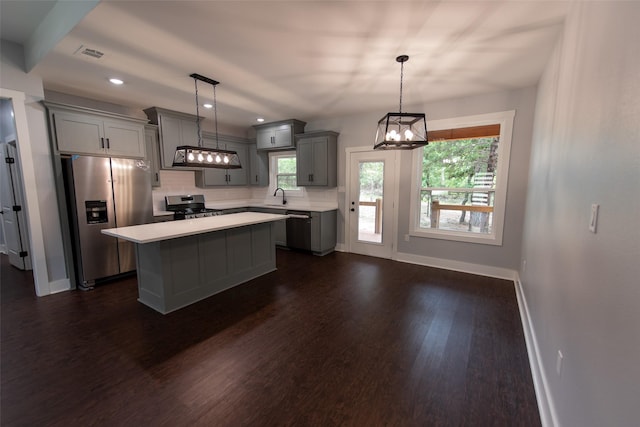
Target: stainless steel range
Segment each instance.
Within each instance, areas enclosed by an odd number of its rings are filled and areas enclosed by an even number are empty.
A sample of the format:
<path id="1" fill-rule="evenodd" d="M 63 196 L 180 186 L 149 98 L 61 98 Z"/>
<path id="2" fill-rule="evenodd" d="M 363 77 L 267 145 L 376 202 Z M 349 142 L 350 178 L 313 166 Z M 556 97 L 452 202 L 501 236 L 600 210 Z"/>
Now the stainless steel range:
<path id="1" fill-rule="evenodd" d="M 179 195 L 175 196 L 165 196 L 166 210 L 174 213 L 174 220 L 191 219 L 195 218 L 215 216 L 223 214 L 222 210 L 207 208 L 205 206 L 205 200 L 203 195 Z"/>

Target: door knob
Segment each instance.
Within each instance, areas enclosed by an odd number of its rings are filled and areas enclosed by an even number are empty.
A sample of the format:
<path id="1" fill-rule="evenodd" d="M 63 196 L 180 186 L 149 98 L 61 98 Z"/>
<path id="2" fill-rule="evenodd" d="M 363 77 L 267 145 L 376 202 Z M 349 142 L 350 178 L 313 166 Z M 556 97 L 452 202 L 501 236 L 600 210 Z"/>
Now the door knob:
<path id="1" fill-rule="evenodd" d="M 350 211 L 353 212 L 356 210 L 353 208 L 351 208 Z"/>

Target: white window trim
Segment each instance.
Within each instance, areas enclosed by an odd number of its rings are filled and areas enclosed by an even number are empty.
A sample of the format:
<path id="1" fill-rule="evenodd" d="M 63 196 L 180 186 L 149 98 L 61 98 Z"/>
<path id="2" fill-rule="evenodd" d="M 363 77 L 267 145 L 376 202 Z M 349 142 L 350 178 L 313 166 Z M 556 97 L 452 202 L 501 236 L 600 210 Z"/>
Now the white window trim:
<path id="1" fill-rule="evenodd" d="M 410 222 L 409 232 L 410 236 L 495 245 L 502 245 L 506 202 L 507 186 L 509 173 L 510 153 L 512 138 L 513 122 L 515 115 L 515 110 L 431 121 L 428 122 L 427 128 L 434 131 L 439 130 L 496 124 L 500 124 L 500 141 L 498 147 L 498 157 L 499 161 L 498 172 L 496 176 L 496 190 L 494 202 L 492 234 L 480 234 L 438 229 L 420 228 L 419 216 L 420 212 L 419 202 L 420 198 L 422 165 L 422 149 L 413 150 L 413 170 L 411 187 Z"/>
<path id="2" fill-rule="evenodd" d="M 269 163 L 269 189 L 271 195 L 277 189 L 277 159 L 284 156 L 288 157 L 297 155 L 295 150 L 289 150 L 287 151 L 277 151 L 268 153 Z M 305 197 L 306 192 L 304 187 L 298 187 L 298 190 L 291 190 L 289 189 L 285 190 L 286 198 L 293 197 Z"/>

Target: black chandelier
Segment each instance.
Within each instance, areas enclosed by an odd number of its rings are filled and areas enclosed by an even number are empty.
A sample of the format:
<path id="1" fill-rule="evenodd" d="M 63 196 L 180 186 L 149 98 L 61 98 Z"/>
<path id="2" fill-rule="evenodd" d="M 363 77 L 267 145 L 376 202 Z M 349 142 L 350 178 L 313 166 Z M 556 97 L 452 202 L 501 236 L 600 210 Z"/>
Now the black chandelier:
<path id="1" fill-rule="evenodd" d="M 426 122 L 426 118 L 424 113 L 403 113 L 402 108 L 403 70 L 404 62 L 408 61 L 409 56 L 405 55 L 401 55 L 396 58 L 397 62 L 401 63 L 400 94 L 399 112 L 388 112 L 378 123 L 375 142 L 374 149 L 412 149 L 423 146 L 428 145 Z"/>
<path id="2" fill-rule="evenodd" d="M 241 168 L 241 164 L 237 152 L 219 148 L 216 96 L 216 87 L 220 82 L 198 74 L 194 73 L 189 76 L 194 79 L 195 87 L 196 113 L 196 117 L 198 140 L 197 146 L 177 146 L 174 156 L 173 166 L 197 167 L 202 168 L 235 169 Z M 203 147 L 202 136 L 200 122 L 198 92 L 198 81 L 202 81 L 213 85 L 215 128 L 215 132 L 216 148 Z"/>

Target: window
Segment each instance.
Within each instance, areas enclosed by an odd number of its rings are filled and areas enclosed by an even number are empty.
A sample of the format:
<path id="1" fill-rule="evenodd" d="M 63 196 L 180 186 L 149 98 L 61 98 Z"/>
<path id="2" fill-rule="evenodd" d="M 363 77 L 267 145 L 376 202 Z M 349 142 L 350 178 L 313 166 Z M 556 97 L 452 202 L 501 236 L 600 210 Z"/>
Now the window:
<path id="1" fill-rule="evenodd" d="M 411 235 L 444 239 L 501 245 L 512 126 L 514 111 L 430 122 L 428 126 L 429 145 L 413 151 L 415 172 L 412 182 Z"/>
<path id="2" fill-rule="evenodd" d="M 287 191 L 288 195 L 290 191 L 301 191 L 301 188 L 297 186 L 296 165 L 296 151 L 287 151 L 285 152 L 269 153 L 270 163 L 270 185 L 272 189 L 281 188 Z"/>

